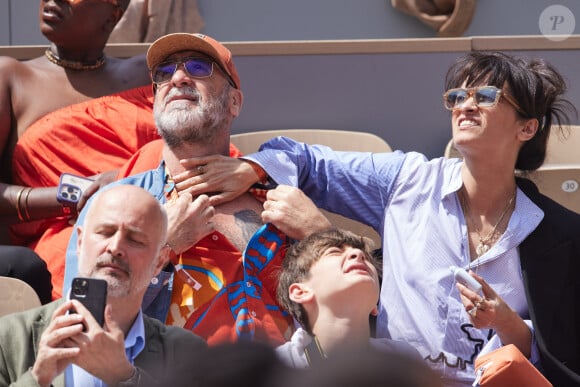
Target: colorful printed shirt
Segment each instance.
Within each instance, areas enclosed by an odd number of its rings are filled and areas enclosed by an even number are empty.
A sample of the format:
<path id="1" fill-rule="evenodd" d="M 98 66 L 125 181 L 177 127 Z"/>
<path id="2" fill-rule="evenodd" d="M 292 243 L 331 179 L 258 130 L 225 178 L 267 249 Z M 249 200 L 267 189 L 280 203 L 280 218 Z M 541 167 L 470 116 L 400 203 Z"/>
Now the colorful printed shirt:
<path id="1" fill-rule="evenodd" d="M 222 233 L 215 232 L 205 237 L 189 250 L 179 256 L 171 272 L 164 271 L 152 281 L 144 299 L 143 309 L 146 314 L 172 325 L 185 327 L 206 340 L 209 345 L 240 340 L 262 341 L 272 345 L 280 345 L 291 337 L 293 324 L 290 316 L 276 304 L 277 273 L 285 253 L 287 237 L 269 223 L 261 227 L 251 239 L 244 252 L 239 251 Z M 119 181 L 113 184 L 130 184 L 140 186 L 152 193 L 160 202 L 165 203 L 172 190 L 163 161 L 158 168 Z M 76 253 L 76 235 L 74 231 L 67 252 L 67 271 L 65 284 L 69 284 L 68 278 L 73 278 L 77 270 Z M 77 224 L 81 224 L 87 211 L 83 210 L 79 216 Z"/>

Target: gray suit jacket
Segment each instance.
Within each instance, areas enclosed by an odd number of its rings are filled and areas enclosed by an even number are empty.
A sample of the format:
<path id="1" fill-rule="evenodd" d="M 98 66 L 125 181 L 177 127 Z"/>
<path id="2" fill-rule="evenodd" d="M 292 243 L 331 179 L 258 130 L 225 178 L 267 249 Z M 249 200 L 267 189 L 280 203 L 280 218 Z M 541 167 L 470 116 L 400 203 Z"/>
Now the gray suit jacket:
<path id="1" fill-rule="evenodd" d="M 195 363 L 191 361 L 195 352 L 206 350 L 206 342 L 189 331 L 176 327 L 170 327 L 144 315 L 145 337 L 145 347 L 135 360 L 135 366 L 141 370 L 141 379 L 140 386 L 175 385 L 195 385 L 195 376 L 200 374 L 202 370 L 196 370 Z M 40 337 L 48 325 L 55 309 L 65 301 L 61 299 L 35 309 L 5 316 L 0 319 L 0 386 L 38 386 L 31 374 L 30 370 L 36 359 Z M 60 374 L 53 382 L 53 387 L 64 387 L 64 375 Z"/>

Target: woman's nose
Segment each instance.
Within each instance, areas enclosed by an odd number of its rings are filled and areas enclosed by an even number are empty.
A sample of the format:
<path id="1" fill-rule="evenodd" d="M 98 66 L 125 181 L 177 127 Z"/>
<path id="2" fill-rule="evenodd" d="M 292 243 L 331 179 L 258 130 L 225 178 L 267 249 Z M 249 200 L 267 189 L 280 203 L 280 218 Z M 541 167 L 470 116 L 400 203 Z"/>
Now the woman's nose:
<path id="1" fill-rule="evenodd" d="M 472 94 L 456 107 L 457 109 L 465 111 L 470 111 L 474 110 L 478 107 L 474 97 Z"/>

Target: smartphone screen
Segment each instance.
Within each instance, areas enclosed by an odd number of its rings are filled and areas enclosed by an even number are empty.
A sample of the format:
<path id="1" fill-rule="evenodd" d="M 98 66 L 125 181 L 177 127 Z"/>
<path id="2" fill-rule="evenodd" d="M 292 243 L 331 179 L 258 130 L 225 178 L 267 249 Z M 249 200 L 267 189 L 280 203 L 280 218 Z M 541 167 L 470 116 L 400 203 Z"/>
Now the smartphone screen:
<path id="1" fill-rule="evenodd" d="M 99 324 L 100 326 L 104 326 L 104 311 L 106 303 L 107 293 L 107 282 L 101 279 L 77 277 L 73 279 L 70 295 L 70 299 L 75 299 L 81 302 L 91 313 Z"/>

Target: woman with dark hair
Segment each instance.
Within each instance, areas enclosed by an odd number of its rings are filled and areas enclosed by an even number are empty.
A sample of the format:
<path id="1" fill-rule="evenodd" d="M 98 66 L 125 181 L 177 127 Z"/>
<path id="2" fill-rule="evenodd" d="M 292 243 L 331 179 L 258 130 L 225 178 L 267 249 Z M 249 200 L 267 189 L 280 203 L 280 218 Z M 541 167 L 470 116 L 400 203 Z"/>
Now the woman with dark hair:
<path id="1" fill-rule="evenodd" d="M 377 336 L 406 341 L 414 346 L 432 367 L 444 375 L 444 384 L 451 386 L 470 386 L 474 379 L 474 361 L 477 356 L 508 344 L 513 344 L 557 386 L 580 385 L 580 282 L 577 277 L 580 270 L 580 215 L 566 209 L 540 193 L 531 181 L 515 177 L 515 170 L 529 171 L 538 168 L 545 158 L 547 140 L 553 125 L 564 123 L 573 106 L 562 97 L 566 90 L 564 80 L 553 67 L 541 60 L 528 61 L 500 53 L 473 53 L 466 54 L 451 66 L 446 77 L 445 107 L 450 110 L 454 144 L 464 158 L 427 160 L 421 153 L 396 151 L 384 154 L 337 152 L 322 146 L 309 146 L 280 136 L 263 145 L 260 152 L 246 157 L 255 165 L 235 165 L 247 184 L 258 181 L 259 165 L 275 183 L 298 186 L 320 207 L 352 218 L 372 226 L 383 236 L 383 275 Z M 455 282 L 449 266 L 464 268 L 483 287 L 479 292 Z M 275 203 L 265 202 L 263 218 L 276 211 Z M 209 163 L 205 168 L 208 177 L 215 174 Z M 190 166 L 208 161 L 201 159 L 189 161 Z M 283 220 L 278 219 L 277 226 L 284 231 Z M 197 181 L 208 180 L 202 175 Z"/>

